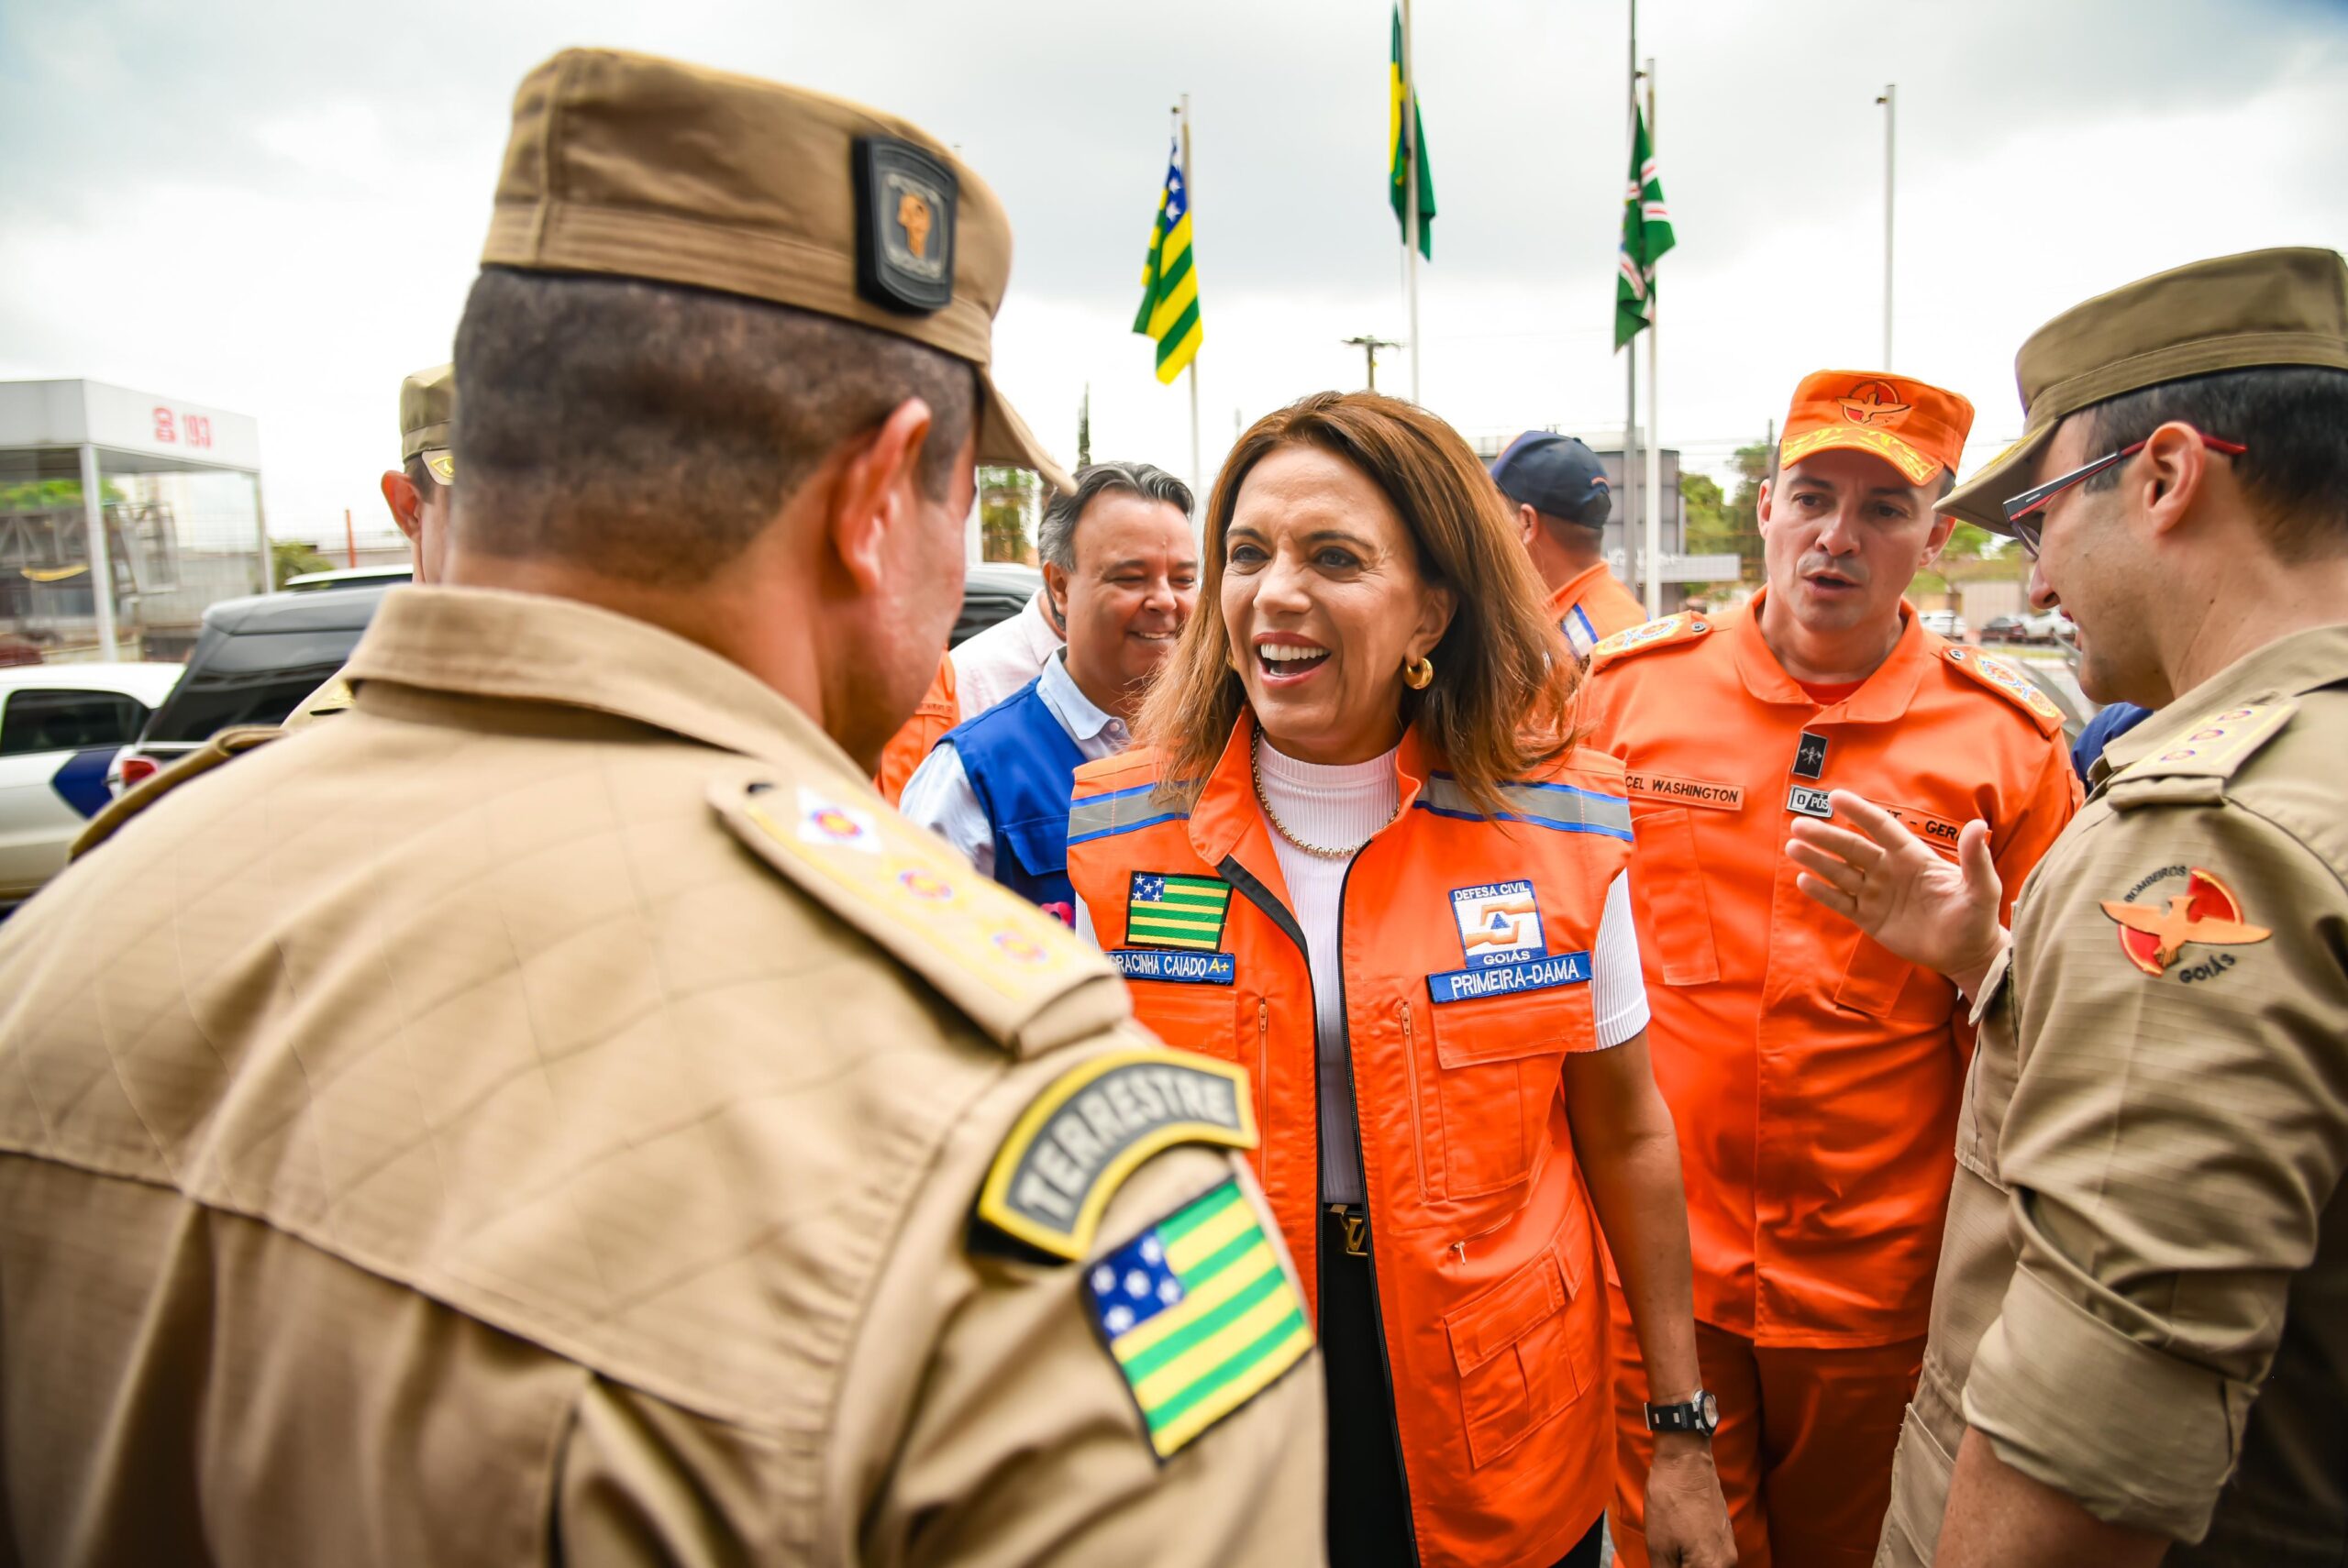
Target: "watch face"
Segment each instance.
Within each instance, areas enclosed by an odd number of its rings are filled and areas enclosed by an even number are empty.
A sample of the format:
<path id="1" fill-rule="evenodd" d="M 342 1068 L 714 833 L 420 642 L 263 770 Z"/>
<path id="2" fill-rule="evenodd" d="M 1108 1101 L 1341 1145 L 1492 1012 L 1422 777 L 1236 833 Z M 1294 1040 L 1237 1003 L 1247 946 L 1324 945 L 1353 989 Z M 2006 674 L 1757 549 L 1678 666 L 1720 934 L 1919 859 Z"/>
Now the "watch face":
<path id="1" fill-rule="evenodd" d="M 1716 1396 L 1707 1391 L 1701 1395 L 1700 1402 L 1700 1414 L 1703 1430 L 1710 1431 L 1715 1430 L 1719 1423 L 1719 1408 Z"/>

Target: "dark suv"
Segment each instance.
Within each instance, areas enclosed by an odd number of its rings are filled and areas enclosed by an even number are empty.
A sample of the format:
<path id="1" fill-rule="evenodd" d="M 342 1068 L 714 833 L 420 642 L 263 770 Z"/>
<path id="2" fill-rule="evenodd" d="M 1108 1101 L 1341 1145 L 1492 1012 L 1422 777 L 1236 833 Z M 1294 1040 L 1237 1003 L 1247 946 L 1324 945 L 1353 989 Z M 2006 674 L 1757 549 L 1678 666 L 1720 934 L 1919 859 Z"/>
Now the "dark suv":
<path id="1" fill-rule="evenodd" d="M 383 597 L 397 586 L 387 584 L 226 600 L 209 607 L 183 679 L 143 729 L 136 746 L 124 752 L 108 777 L 117 794 L 203 745 L 216 731 L 237 725 L 273 725 L 282 723 L 298 702 L 336 673 L 347 661 Z"/>

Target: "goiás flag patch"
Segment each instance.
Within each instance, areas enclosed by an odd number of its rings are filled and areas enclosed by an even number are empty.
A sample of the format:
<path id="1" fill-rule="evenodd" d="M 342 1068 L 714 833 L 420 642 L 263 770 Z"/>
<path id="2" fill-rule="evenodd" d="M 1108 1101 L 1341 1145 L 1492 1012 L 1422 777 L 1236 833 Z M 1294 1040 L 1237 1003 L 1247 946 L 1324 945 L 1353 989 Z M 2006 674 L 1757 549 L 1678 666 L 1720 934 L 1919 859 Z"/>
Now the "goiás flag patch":
<path id="1" fill-rule="evenodd" d="M 1129 944 L 1213 951 L 1219 949 L 1232 890 L 1229 884 L 1217 878 L 1138 871 L 1130 876 L 1125 936 Z"/>
<path id="2" fill-rule="evenodd" d="M 1313 1342 L 1300 1295 L 1236 1180 L 1227 1180 L 1093 1264 L 1085 1282 L 1094 1320 L 1134 1395 L 1155 1452 L 1165 1460 L 1263 1390 L 1305 1356 Z"/>

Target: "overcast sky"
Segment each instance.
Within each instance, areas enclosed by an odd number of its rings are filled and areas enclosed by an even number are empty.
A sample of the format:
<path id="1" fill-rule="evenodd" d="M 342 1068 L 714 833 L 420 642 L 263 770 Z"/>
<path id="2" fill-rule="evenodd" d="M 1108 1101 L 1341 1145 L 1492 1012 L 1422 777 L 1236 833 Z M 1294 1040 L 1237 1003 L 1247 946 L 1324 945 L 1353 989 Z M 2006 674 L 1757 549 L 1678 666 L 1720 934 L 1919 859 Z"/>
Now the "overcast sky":
<path id="1" fill-rule="evenodd" d="M 404 372 L 445 359 L 484 230 L 514 85 L 533 64 L 570 43 L 637 48 L 806 84 L 899 111 L 953 145 L 1004 197 L 1018 237 L 1011 291 L 996 331 L 998 377 L 1062 459 L 1073 458 L 1078 400 L 1091 386 L 1093 452 L 1189 467 L 1188 398 L 1154 381 L 1150 344 L 1129 332 L 1175 98 L 1191 94 L 1195 125 L 1194 220 L 1207 343 L 1200 360 L 1203 461 L 1211 470 L 1241 421 L 1309 391 L 1361 384 L 1354 335 L 1407 336 L 1400 244 L 1384 193 L 1389 0 L 1212 0 L 1139 7 L 1080 0 L 792 0 L 344 5 L 162 0 L 0 0 L 0 378 L 89 376 L 258 416 L 270 521 L 279 537 L 336 537 L 347 505 L 368 529 L 387 527 L 374 478 L 396 458 L 396 385 Z M 2198 257 L 2286 242 L 2348 248 L 2348 5 L 2340 0 L 1878 0 L 1831 7 L 1754 0 L 1647 0 L 1639 50 L 1659 62 L 1658 159 L 1680 246 L 1662 265 L 1661 436 L 1702 468 L 1762 433 L 1809 370 L 1881 367 L 1882 84 L 1899 86 L 1896 369 L 1956 388 L 1978 403 L 1972 462 L 2020 432 L 2010 357 L 2031 327 L 2084 296 Z M 1414 50 L 1441 214 L 1422 282 L 1423 400 L 1470 435 L 1547 425 L 1607 435 L 1623 421 L 1623 368 L 1609 337 L 1626 149 L 1623 0 L 1418 0 Z M 1408 390 L 1407 359 L 1380 365 L 1384 388 Z"/>

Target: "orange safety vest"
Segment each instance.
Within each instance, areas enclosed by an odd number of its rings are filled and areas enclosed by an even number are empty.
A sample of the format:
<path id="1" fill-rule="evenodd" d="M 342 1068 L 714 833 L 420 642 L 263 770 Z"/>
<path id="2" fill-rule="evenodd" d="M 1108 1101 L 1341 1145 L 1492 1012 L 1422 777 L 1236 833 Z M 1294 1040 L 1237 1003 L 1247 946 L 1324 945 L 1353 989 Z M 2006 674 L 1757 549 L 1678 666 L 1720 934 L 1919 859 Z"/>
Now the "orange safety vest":
<path id="1" fill-rule="evenodd" d="M 1398 754 L 1401 811 L 1353 859 L 1342 896 L 1345 1003 L 1377 1297 L 1412 1518 L 1423 1564 L 1548 1565 L 1572 1547 L 1607 1504 L 1614 1456 L 1602 1297 L 1591 1216 L 1560 1094 L 1563 1055 L 1597 1046 L 1589 960 L 1611 881 L 1627 864 L 1631 837 L 1622 767 L 1609 756 L 1575 751 L 1534 779 L 1504 785 L 1505 817 L 1480 817 L 1413 729 Z M 1137 1015 L 1170 1043 L 1245 1066 L 1255 1087 L 1261 1143 L 1251 1157 L 1317 1311 L 1319 1165 L 1314 999 L 1306 953 L 1251 778 L 1251 720 L 1246 714 L 1189 812 L 1158 799 L 1159 754 L 1145 748 L 1079 769 L 1069 823 L 1069 872 L 1102 943 L 1126 974 Z"/>

